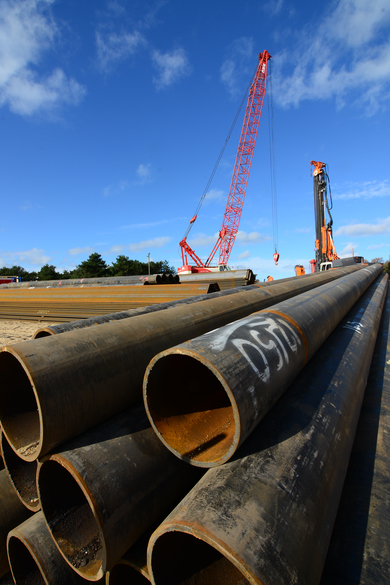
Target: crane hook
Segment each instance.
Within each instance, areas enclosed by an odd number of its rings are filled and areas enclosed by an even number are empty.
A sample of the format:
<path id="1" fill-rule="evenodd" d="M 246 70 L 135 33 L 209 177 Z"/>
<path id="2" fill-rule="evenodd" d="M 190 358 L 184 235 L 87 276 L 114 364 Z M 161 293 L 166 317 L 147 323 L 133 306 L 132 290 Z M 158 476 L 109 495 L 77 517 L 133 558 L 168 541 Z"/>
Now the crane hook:
<path id="1" fill-rule="evenodd" d="M 273 254 L 273 258 L 275 262 L 275 265 L 278 265 L 279 255 L 276 250 L 275 248 L 275 253 Z"/>

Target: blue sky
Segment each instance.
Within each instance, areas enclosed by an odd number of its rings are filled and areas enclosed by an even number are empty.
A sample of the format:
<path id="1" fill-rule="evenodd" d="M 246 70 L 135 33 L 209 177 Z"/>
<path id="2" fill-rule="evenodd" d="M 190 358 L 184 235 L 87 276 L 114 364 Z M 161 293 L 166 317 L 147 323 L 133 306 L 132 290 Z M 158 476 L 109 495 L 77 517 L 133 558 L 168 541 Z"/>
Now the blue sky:
<path id="1" fill-rule="evenodd" d="M 251 267 L 259 278 L 293 276 L 295 264 L 304 264 L 307 270 L 314 255 L 314 219 L 311 159 L 328 163 L 333 200 L 334 238 L 338 254 L 390 258 L 390 179 L 389 175 L 390 89 L 390 4 L 388 0 L 337 0 L 333 2 L 228 0 L 115 0 L 0 0 L 0 266 L 20 265 L 29 270 L 38 270 L 44 263 L 54 264 L 58 270 L 71 269 L 96 251 L 110 264 L 120 253 L 140 260 L 166 260 L 177 269 L 181 264 L 179 245 L 194 214 L 262 51 L 268 50 L 272 56 L 272 84 L 277 215 L 272 213 L 269 80 L 238 235 L 228 263 L 233 267 Z M 207 259 L 221 227 L 244 114 L 242 110 L 188 241 L 202 259 Z M 276 241 L 280 259 L 277 267 L 271 259 Z"/>

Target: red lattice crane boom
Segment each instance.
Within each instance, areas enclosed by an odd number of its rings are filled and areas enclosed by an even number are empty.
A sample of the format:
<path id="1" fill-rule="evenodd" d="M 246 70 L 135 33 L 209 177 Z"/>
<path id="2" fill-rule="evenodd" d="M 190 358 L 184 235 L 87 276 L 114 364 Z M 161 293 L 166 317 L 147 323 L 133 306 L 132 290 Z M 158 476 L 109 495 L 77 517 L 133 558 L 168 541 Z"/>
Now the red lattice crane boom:
<path id="1" fill-rule="evenodd" d="M 214 270 L 225 270 L 238 231 L 253 155 L 266 90 L 267 68 L 268 61 L 271 57 L 267 50 L 259 54 L 259 62 L 250 89 L 234 168 L 226 207 L 222 225 L 218 239 L 207 260 L 203 263 L 186 241 L 189 230 L 197 218 L 196 214 L 191 220 L 186 235 L 180 243 L 183 265 L 177 273 L 194 272 L 208 272 Z M 219 255 L 218 267 L 209 266 L 213 260 L 218 249 Z M 189 266 L 188 256 L 194 261 L 196 266 Z"/>

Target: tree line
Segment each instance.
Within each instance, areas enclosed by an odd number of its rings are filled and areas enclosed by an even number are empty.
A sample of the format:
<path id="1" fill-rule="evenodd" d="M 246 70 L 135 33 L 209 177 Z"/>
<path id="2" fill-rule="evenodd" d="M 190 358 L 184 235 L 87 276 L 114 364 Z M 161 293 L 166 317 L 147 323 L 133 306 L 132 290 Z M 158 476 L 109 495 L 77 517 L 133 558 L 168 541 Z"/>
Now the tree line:
<path id="1" fill-rule="evenodd" d="M 99 253 L 92 253 L 87 260 L 80 263 L 74 270 L 70 271 L 66 270 L 59 273 L 54 265 L 46 264 L 37 272 L 29 272 L 20 266 L 16 266 L 0 268 L 0 276 L 19 276 L 23 281 L 40 280 L 55 280 L 72 279 L 139 275 L 147 275 L 150 269 L 150 274 L 176 274 L 175 268 L 169 265 L 167 260 L 154 262 L 153 260 L 149 263 L 131 259 L 124 255 L 119 255 L 111 265 L 107 264 Z"/>

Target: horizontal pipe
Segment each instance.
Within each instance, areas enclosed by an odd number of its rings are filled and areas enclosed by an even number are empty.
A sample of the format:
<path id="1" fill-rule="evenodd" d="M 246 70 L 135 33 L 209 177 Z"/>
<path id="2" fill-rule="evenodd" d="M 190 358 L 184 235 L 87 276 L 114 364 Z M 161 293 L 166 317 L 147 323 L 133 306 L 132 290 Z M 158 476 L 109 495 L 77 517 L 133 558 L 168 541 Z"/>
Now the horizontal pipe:
<path id="1" fill-rule="evenodd" d="M 5 469 L 0 471 L 0 556 L 0 578 L 9 571 L 9 565 L 7 555 L 7 535 L 11 530 L 31 516 L 32 513 L 23 505 L 10 482 L 7 472 Z"/>
<path id="2" fill-rule="evenodd" d="M 199 471 L 184 464 L 164 448 L 151 429 L 142 405 L 116 417 L 63 446 L 43 459 L 39 469 L 38 482 L 42 510 L 53 537 L 62 555 L 78 574 L 89 580 L 98 580 L 109 570 L 150 526 L 165 512 L 170 510 L 200 477 Z"/>
<path id="3" fill-rule="evenodd" d="M 210 293 L 206 295 L 197 296 L 161 303 L 124 311 L 73 321 L 69 323 L 64 323 L 42 327 L 35 332 L 34 338 L 37 338 L 77 329 L 85 328 L 112 321 L 125 319 L 135 316 L 172 308 L 181 305 L 207 301 L 233 294 L 243 294 L 257 289 L 260 285 L 254 284 L 243 287 L 233 288 Z M 292 290 L 296 291 L 303 292 L 321 284 L 339 278 L 357 270 L 356 266 L 339 272 L 336 270 L 325 273 L 318 273 L 306 276 L 310 278 L 308 282 L 309 286 Z M 284 280 L 289 283 L 296 282 L 296 276 L 289 279 Z M 276 283 L 279 281 L 272 281 Z"/>
<path id="4" fill-rule="evenodd" d="M 10 531 L 7 540 L 8 557 L 15 585 L 85 585 L 85 580 L 75 573 L 64 560 L 57 548 L 46 525 L 42 512 L 38 512 L 30 518 Z"/>
<path id="5" fill-rule="evenodd" d="M 235 575 L 231 582 L 255 585 L 291 585 L 317 585 L 320 578 L 345 476 L 370 365 L 387 286 L 387 275 L 374 283 L 348 314 L 280 400 L 232 460 L 221 466 L 210 469 L 152 535 L 148 549 L 148 566 L 155 585 L 174 585 L 191 583 L 223 585 L 227 575 Z"/>
<path id="6" fill-rule="evenodd" d="M 71 321 L 78 318 L 83 318 L 131 309 L 183 298 L 206 294 L 220 290 L 217 283 L 201 283 L 197 284 L 144 286 L 116 286 L 54 289 L 49 288 L 10 290 L 0 291 L 0 318 L 12 319 L 16 317 L 24 317 L 31 320 L 60 321 Z"/>
<path id="7" fill-rule="evenodd" d="M 156 274 L 154 275 L 139 275 L 115 277 L 102 277 L 75 279 L 48 280 L 44 281 L 27 281 L 16 283 L 4 284 L 0 285 L 0 291 L 5 289 L 36 288 L 61 287 L 93 286 L 137 284 L 161 284 L 168 283 L 173 284 L 178 282 L 178 278 L 174 275 Z"/>
<path id="8" fill-rule="evenodd" d="M 321 580 L 321 585 L 351 585 L 367 583 L 384 584 L 388 582 L 390 573 L 390 380 L 390 287 L 386 299 L 358 425 L 338 511 Z"/>
<path id="9" fill-rule="evenodd" d="M 207 334 L 161 352 L 151 360 L 144 377 L 144 403 L 152 426 L 166 447 L 183 460 L 194 465 L 209 467 L 226 462 L 249 435 L 353 305 L 383 269 L 377 264 L 283 302 Z"/>
<path id="10" fill-rule="evenodd" d="M 37 470 L 38 464 L 37 460 L 28 462 L 20 458 L 10 446 L 3 433 L 0 433 L 0 440 L 1 452 L 5 463 L 5 467 L 10 481 L 22 503 L 31 511 L 36 513 L 40 508 L 37 485 Z"/>
<path id="11" fill-rule="evenodd" d="M 151 581 L 147 565 L 147 547 L 151 535 L 164 518 L 160 518 L 156 524 L 152 529 L 147 531 L 123 556 L 106 574 L 106 585 L 127 585 L 131 582 L 131 585 L 148 585 Z"/>
<path id="12" fill-rule="evenodd" d="M 13 388 L 12 393 L 0 393 L 0 421 L 5 435 L 11 446 L 21 458 L 29 462 L 45 454 L 59 444 L 100 423 L 142 399 L 142 381 L 147 365 L 156 354 L 168 348 L 235 321 L 329 280 L 326 273 L 323 278 L 278 285 L 262 289 L 256 287 L 248 292 L 222 296 L 209 301 L 174 307 L 168 311 L 160 311 L 65 333 L 6 346 L 0 353 L 0 366 L 3 384 Z"/>

